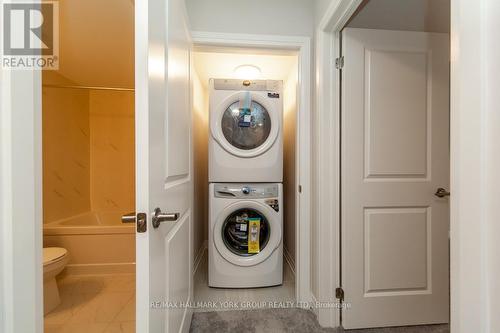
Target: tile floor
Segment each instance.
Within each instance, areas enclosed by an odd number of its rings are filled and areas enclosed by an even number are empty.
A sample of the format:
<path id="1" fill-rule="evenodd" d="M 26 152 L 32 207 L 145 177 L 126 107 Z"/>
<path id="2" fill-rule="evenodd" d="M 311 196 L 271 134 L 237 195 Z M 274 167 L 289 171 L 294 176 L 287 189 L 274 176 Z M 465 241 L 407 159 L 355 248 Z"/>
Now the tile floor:
<path id="1" fill-rule="evenodd" d="M 90 276 L 76 275 L 67 275 L 58 279 L 61 300 L 61 304 L 53 311 L 45 316 L 44 324 L 46 333 L 96 333 L 135 332 L 135 274 L 120 274 L 118 275 L 94 275 Z"/>
<path id="2" fill-rule="evenodd" d="M 199 306 L 193 310 L 197 312 L 238 310 L 246 310 L 255 309 L 255 305 L 266 308 L 266 304 L 273 302 L 280 302 L 284 304 L 295 302 L 295 285 L 294 276 L 288 265 L 285 262 L 284 267 L 283 285 L 274 287 L 243 289 L 226 289 L 212 288 L 208 287 L 208 265 L 207 252 L 206 252 L 196 272 L 194 279 L 194 304 Z"/>

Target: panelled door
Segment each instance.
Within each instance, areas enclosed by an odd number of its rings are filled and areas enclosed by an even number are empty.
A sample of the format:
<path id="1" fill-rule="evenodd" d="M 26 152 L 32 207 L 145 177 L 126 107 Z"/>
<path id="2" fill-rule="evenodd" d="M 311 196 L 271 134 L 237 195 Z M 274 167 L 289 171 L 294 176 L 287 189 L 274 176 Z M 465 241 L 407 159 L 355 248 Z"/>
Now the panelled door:
<path id="1" fill-rule="evenodd" d="M 346 329 L 373 327 L 446 323 L 449 317 L 449 247 L 448 243 L 449 215 L 448 189 L 449 181 L 449 38 L 448 34 L 357 29 L 345 29 L 343 33 L 342 106 L 341 190 L 342 286 L 349 309 L 343 310 L 342 323 Z"/>
<path id="2" fill-rule="evenodd" d="M 191 235 L 192 215 L 191 154 L 190 59 L 191 46 L 184 0 L 144 0 L 135 2 L 136 22 L 136 172 L 137 185 L 136 189 L 137 231 L 136 243 L 137 253 L 137 314 L 136 331 L 156 333 L 163 332 L 189 332 L 192 311 L 186 306 L 192 297 L 192 247 Z"/>

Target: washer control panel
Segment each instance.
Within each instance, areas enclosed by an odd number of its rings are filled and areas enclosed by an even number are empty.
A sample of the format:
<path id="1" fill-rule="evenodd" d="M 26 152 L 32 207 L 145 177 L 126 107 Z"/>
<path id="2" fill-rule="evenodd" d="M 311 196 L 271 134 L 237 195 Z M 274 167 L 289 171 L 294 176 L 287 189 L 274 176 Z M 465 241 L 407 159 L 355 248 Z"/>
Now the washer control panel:
<path id="1" fill-rule="evenodd" d="M 277 198 L 279 193 L 278 184 L 214 184 L 215 197 L 220 198 L 230 198 L 239 199 L 246 198 L 250 199 L 265 198 Z"/>

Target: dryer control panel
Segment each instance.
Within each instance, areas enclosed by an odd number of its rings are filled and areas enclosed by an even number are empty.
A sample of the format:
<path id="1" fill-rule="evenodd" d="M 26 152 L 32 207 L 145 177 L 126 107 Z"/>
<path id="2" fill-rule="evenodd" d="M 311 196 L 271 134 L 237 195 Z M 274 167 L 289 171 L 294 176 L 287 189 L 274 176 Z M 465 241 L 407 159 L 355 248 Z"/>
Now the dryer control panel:
<path id="1" fill-rule="evenodd" d="M 259 91 L 269 91 L 277 94 L 278 96 L 282 89 L 283 82 L 280 80 L 250 80 L 228 79 L 210 79 L 213 80 L 214 90 L 236 90 Z"/>
<path id="2" fill-rule="evenodd" d="M 275 198 L 279 196 L 279 191 L 278 184 L 236 184 L 214 184 L 215 197 L 222 198 L 229 198 L 240 199 L 245 198 L 249 199 L 266 198 Z"/>

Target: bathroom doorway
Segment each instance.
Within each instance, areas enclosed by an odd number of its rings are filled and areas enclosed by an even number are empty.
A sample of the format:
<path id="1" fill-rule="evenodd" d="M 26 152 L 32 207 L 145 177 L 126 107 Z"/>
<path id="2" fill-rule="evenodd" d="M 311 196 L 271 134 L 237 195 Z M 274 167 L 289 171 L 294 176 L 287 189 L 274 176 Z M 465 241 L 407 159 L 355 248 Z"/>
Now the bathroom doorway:
<path id="1" fill-rule="evenodd" d="M 67 331 L 105 332 L 114 330 L 135 331 L 135 202 L 134 21 L 134 2 L 124 0 L 113 0 L 103 3 L 96 0 L 86 1 L 68 0 L 60 3 L 60 67 L 58 71 L 44 71 L 42 76 L 43 202 L 44 324 L 46 332 Z"/>

